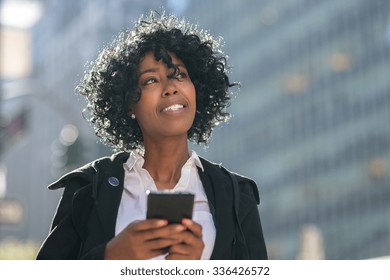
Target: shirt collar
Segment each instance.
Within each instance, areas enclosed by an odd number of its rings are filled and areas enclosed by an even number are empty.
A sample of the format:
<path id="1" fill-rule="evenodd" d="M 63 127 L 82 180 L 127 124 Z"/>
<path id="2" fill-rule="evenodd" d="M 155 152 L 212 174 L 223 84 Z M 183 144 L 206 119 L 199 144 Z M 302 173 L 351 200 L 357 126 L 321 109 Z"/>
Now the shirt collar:
<path id="1" fill-rule="evenodd" d="M 125 169 L 129 171 L 133 169 L 136 165 L 141 168 L 143 167 L 144 162 L 144 158 L 136 152 L 132 151 L 130 154 L 128 159 L 124 164 Z M 199 157 L 195 151 L 191 150 L 189 151 L 190 157 L 185 164 L 185 165 L 194 163 L 197 167 L 201 168 L 202 172 L 204 172 L 204 169 Z"/>
<path id="2" fill-rule="evenodd" d="M 195 151 L 191 150 L 188 152 L 190 153 L 190 157 L 187 162 L 194 162 L 197 167 L 201 168 L 202 172 L 204 172 L 204 169 L 199 157 Z"/>
<path id="3" fill-rule="evenodd" d="M 129 157 L 125 163 L 123 164 L 125 169 L 125 170 L 129 171 L 132 170 L 137 164 L 137 166 L 142 168 L 142 167 L 144 163 L 144 158 L 136 152 L 134 151 L 132 151 L 129 156 Z"/>

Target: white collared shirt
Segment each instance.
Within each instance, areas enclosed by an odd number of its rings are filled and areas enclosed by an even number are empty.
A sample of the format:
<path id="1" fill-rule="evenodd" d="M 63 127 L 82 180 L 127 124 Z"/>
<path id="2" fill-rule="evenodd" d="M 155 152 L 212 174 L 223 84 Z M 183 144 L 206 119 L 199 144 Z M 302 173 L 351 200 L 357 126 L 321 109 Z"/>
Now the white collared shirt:
<path id="1" fill-rule="evenodd" d="M 147 170 L 143 168 L 144 158 L 135 152 L 131 152 L 129 157 L 124 166 L 125 172 L 124 183 L 124 187 L 117 217 L 115 233 L 116 235 L 122 231 L 128 224 L 136 220 L 144 220 L 146 216 L 147 203 L 146 202 L 146 191 L 157 191 L 157 188 L 152 178 Z M 181 176 L 178 182 L 172 191 L 176 192 L 190 192 L 195 194 L 193 217 L 192 219 L 202 226 L 202 234 L 205 247 L 202 253 L 201 259 L 210 259 L 213 249 L 215 241 L 216 231 L 212 216 L 208 204 L 208 200 L 198 173 L 197 166 L 203 170 L 203 167 L 198 156 L 195 151 L 190 151 L 191 155 L 181 170 Z M 153 259 L 164 259 L 165 255 L 162 255 Z"/>

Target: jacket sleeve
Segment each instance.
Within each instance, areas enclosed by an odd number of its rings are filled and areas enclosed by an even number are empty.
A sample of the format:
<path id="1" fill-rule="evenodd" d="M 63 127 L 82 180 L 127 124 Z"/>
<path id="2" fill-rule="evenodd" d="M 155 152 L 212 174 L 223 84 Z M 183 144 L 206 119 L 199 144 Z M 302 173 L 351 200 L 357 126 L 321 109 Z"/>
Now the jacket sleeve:
<path id="1" fill-rule="evenodd" d="M 81 259 L 88 260 L 103 260 L 104 258 L 105 250 L 107 243 L 108 242 L 106 242 L 97 246 L 85 254 L 81 256 Z"/>
<path id="2" fill-rule="evenodd" d="M 91 184 L 81 185 L 86 183 L 77 180 L 70 180 L 65 187 L 54 217 L 48 237 L 43 243 L 37 255 L 37 259 L 56 260 L 83 259 L 103 259 L 106 243 L 99 244 L 85 253 L 83 246 L 86 235 L 86 230 L 93 204 L 91 196 Z"/>
<path id="3" fill-rule="evenodd" d="M 66 187 L 60 200 L 52 222 L 51 228 L 49 233 L 38 252 L 36 259 L 57 260 L 76 259 L 81 243 L 80 237 L 74 227 L 72 219 L 72 200 L 74 192 L 74 188 L 68 188 Z"/>
<path id="4" fill-rule="evenodd" d="M 249 259 L 268 259 L 267 253 L 261 222 L 258 206 L 259 202 L 260 204 L 257 185 L 254 181 L 247 179 L 240 178 L 238 179 L 240 191 L 239 212 L 239 219 L 242 231 L 244 235 L 247 246 L 249 257 Z"/>

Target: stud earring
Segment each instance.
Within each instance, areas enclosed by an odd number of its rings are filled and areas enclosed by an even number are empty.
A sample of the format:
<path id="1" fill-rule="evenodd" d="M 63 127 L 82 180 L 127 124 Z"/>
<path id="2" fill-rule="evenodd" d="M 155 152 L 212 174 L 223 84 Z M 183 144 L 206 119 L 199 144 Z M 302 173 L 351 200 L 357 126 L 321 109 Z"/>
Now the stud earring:
<path id="1" fill-rule="evenodd" d="M 130 118 L 134 120 L 135 119 L 135 115 L 133 114 L 132 113 L 130 117 L 132 117 Z"/>

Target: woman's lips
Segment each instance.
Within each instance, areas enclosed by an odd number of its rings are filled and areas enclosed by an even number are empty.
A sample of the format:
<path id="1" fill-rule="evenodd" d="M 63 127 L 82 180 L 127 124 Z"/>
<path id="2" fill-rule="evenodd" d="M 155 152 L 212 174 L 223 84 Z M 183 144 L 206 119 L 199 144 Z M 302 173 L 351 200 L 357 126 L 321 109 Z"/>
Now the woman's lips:
<path id="1" fill-rule="evenodd" d="M 162 111 L 163 112 L 173 112 L 177 111 L 186 107 L 185 105 L 179 104 L 173 104 L 169 106 L 164 108 Z"/>

